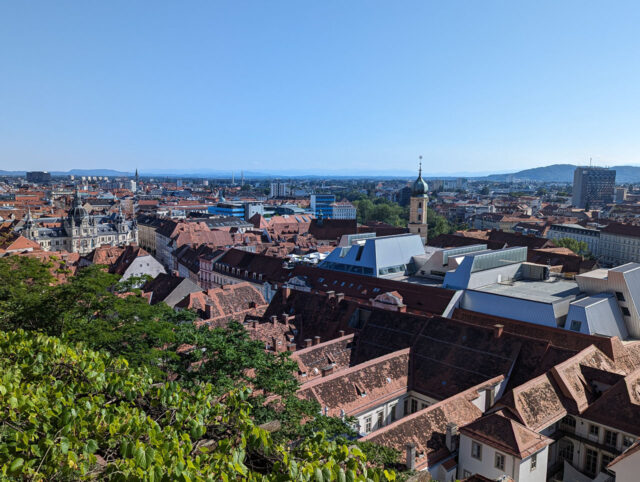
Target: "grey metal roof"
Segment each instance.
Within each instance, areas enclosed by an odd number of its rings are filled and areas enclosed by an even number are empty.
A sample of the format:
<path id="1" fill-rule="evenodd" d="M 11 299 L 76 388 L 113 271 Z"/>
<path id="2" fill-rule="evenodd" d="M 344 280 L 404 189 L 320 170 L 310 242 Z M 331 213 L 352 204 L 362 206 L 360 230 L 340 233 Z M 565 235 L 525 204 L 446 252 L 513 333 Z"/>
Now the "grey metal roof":
<path id="1" fill-rule="evenodd" d="M 540 302 L 545 303 L 551 303 L 577 296 L 580 292 L 577 283 L 574 281 L 557 279 L 553 281 L 520 280 L 507 283 L 496 283 L 473 289 L 476 291 Z"/>

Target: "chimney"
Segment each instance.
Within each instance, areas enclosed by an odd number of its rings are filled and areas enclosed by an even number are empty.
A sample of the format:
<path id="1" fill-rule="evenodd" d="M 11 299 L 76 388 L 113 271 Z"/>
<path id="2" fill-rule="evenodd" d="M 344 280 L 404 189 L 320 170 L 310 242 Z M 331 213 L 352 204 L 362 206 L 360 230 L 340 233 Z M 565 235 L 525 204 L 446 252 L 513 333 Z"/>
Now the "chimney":
<path id="1" fill-rule="evenodd" d="M 397 311 L 402 313 L 406 313 L 407 309 L 406 305 L 404 304 L 399 304 L 401 305 L 397 305 Z"/>
<path id="2" fill-rule="evenodd" d="M 328 365 L 322 369 L 322 376 L 324 377 L 330 375 L 332 372 L 333 374 L 333 365 Z"/>
<path id="3" fill-rule="evenodd" d="M 318 345 L 320 343 L 321 339 L 321 337 L 319 336 L 314 336 L 313 343 L 313 345 Z"/>
<path id="4" fill-rule="evenodd" d="M 344 295 L 345 297 L 344 293 L 337 293 L 336 296 L 337 301 L 340 302 L 343 300 L 344 300 Z"/>
<path id="5" fill-rule="evenodd" d="M 504 327 L 504 325 L 500 324 L 495 324 L 494 326 L 493 324 L 494 332 L 494 338 L 500 338 L 502 335 Z"/>
<path id="6" fill-rule="evenodd" d="M 326 292 L 327 298 L 330 299 L 334 297 L 335 297 L 335 291 L 331 290 Z"/>
<path id="7" fill-rule="evenodd" d="M 278 324 L 277 323 L 277 317 L 276 315 L 272 315 L 270 318 L 271 323 L 274 325 Z"/>
<path id="8" fill-rule="evenodd" d="M 458 440 L 458 428 L 457 424 L 453 422 L 449 422 L 446 427 L 446 438 L 445 443 L 448 450 L 453 453 L 457 450 Z"/>
<path id="9" fill-rule="evenodd" d="M 287 287 L 283 287 L 282 291 L 283 295 L 283 300 L 285 300 L 286 301 L 289 297 L 291 293 L 291 288 Z"/>
<path id="10" fill-rule="evenodd" d="M 305 348 L 312 346 L 312 339 L 308 338 L 304 340 L 304 344 Z"/>
<path id="11" fill-rule="evenodd" d="M 255 329 L 256 327 L 257 329 L 258 321 L 254 319 L 255 320 L 251 320 L 251 327 Z"/>
<path id="12" fill-rule="evenodd" d="M 296 344 L 294 343 L 288 343 L 287 346 L 287 350 L 292 353 L 296 351 Z"/>
<path id="13" fill-rule="evenodd" d="M 338 333 L 338 337 L 344 337 L 345 335 L 345 331 L 343 330 L 339 330 Z"/>
<path id="14" fill-rule="evenodd" d="M 406 464 L 407 470 L 414 471 L 416 463 L 416 449 L 415 444 L 409 442 L 406 446 Z"/>
<path id="15" fill-rule="evenodd" d="M 494 402 L 494 392 L 493 387 L 490 387 L 485 389 L 485 412 L 490 409 Z"/>

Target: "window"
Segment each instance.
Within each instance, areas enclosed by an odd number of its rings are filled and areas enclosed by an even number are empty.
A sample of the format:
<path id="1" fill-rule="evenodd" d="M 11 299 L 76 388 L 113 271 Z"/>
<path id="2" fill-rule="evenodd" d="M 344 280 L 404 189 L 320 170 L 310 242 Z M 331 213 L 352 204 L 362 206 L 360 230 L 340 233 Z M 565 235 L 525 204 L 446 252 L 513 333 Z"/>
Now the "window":
<path id="1" fill-rule="evenodd" d="M 409 414 L 409 399 L 405 399 L 404 401 L 403 408 L 404 410 L 403 415 L 405 416 Z"/>
<path id="2" fill-rule="evenodd" d="M 476 459 L 481 460 L 482 454 L 482 445 L 474 441 L 472 441 L 471 452 L 471 456 Z"/>
<path id="3" fill-rule="evenodd" d="M 392 422 L 396 421 L 396 412 L 397 404 L 395 404 L 390 407 L 390 421 Z"/>
<path id="4" fill-rule="evenodd" d="M 596 474 L 597 466 L 597 451 L 592 449 L 587 448 L 585 458 L 585 471 L 593 476 Z"/>
<path id="5" fill-rule="evenodd" d="M 609 430 L 605 430 L 605 445 L 612 447 L 616 447 L 617 445 L 617 441 L 618 433 Z"/>
<path id="6" fill-rule="evenodd" d="M 589 428 L 589 434 L 594 436 L 597 437 L 599 436 L 599 427 L 595 425 L 590 425 Z"/>
<path id="7" fill-rule="evenodd" d="M 621 310 L 624 316 L 630 316 L 630 312 L 628 308 L 626 307 L 621 307 Z"/>
<path id="8" fill-rule="evenodd" d="M 607 467 L 613 460 L 615 457 L 612 456 L 608 454 L 604 454 L 602 455 L 601 468 L 601 472 L 609 473 L 610 474 L 614 474 L 608 470 Z"/>
<path id="9" fill-rule="evenodd" d="M 629 447 L 634 443 L 634 439 L 631 437 L 627 436 L 623 436 L 622 444 L 623 446 L 623 450 Z"/>
<path id="10" fill-rule="evenodd" d="M 572 442 L 567 440 L 560 441 L 560 446 L 558 454 L 560 458 L 566 460 L 570 463 L 572 463 L 573 459 L 574 447 Z"/>
<path id="11" fill-rule="evenodd" d="M 617 300 L 620 301 L 624 302 L 626 301 L 623 293 L 618 291 L 615 292 Z"/>
<path id="12" fill-rule="evenodd" d="M 472 473 L 466 470 L 464 470 L 464 474 L 463 474 L 465 478 L 471 477 Z"/>
<path id="13" fill-rule="evenodd" d="M 377 428 L 381 428 L 383 426 L 384 422 L 384 415 L 383 411 L 379 411 L 377 414 Z"/>
<path id="14" fill-rule="evenodd" d="M 530 459 L 530 471 L 532 471 L 536 470 L 537 466 L 537 454 L 533 454 Z"/>
<path id="15" fill-rule="evenodd" d="M 575 418 L 569 415 L 568 415 L 561 419 L 560 424 L 566 427 L 575 428 L 576 426 L 576 422 Z"/>
<path id="16" fill-rule="evenodd" d="M 415 413 L 417 410 L 417 404 L 418 404 L 417 400 L 413 399 L 411 401 L 411 413 Z"/>
<path id="17" fill-rule="evenodd" d="M 505 465 L 505 457 L 504 455 L 497 452 L 495 454 L 495 468 L 504 471 Z"/>
<path id="18" fill-rule="evenodd" d="M 572 320 L 571 323 L 570 329 L 573 331 L 579 332 L 581 328 L 581 321 Z"/>
<path id="19" fill-rule="evenodd" d="M 371 417 L 367 417 L 365 420 L 365 433 L 370 433 L 372 428 L 372 419 Z"/>

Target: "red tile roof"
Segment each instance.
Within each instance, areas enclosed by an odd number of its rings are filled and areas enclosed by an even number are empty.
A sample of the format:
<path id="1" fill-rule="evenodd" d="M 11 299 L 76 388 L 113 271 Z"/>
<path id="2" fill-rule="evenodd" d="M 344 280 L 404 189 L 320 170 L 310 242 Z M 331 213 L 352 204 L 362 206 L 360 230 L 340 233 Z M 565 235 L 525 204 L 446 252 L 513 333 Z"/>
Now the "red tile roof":
<path id="1" fill-rule="evenodd" d="M 460 433 L 468 436 L 476 440 L 491 446 L 499 450 L 510 454 L 522 460 L 532 455 L 553 442 L 553 440 L 527 428 L 521 424 L 497 413 L 493 413 L 482 417 L 460 428 Z"/>

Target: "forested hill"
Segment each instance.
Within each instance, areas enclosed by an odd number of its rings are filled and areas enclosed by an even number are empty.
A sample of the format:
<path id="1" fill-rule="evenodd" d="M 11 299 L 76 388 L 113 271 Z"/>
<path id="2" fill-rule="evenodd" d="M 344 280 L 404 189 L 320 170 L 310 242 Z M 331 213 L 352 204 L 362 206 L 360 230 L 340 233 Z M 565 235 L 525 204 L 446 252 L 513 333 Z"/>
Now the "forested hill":
<path id="1" fill-rule="evenodd" d="M 506 181 L 512 177 L 515 180 L 527 180 L 545 182 L 573 182 L 573 175 L 574 171 L 577 166 L 572 164 L 554 164 L 552 165 L 529 169 L 507 174 L 496 174 L 487 176 L 489 180 L 500 181 Z M 616 182 L 621 183 L 631 183 L 640 182 L 640 167 L 636 166 L 615 166 L 611 168 L 616 170 Z"/>

